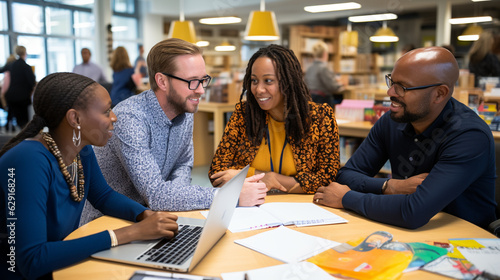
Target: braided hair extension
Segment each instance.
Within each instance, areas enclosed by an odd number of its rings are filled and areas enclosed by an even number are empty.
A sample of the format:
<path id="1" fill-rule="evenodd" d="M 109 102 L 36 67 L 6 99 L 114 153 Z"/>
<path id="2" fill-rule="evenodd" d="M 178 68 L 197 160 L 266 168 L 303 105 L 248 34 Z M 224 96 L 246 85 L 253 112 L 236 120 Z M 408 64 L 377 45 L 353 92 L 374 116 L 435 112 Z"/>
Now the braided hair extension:
<path id="1" fill-rule="evenodd" d="M 14 137 L 0 150 L 0 157 L 9 150 L 25 139 L 36 136 L 46 125 L 50 130 L 56 128 L 61 122 L 69 109 L 73 108 L 78 109 L 85 109 L 88 102 L 88 99 L 92 97 L 94 87 L 98 85 L 95 81 L 84 76 L 72 73 L 59 72 L 51 74 L 42 79 L 36 86 L 33 99 L 33 105 L 35 114 L 32 120 Z"/>
<path id="2" fill-rule="evenodd" d="M 254 145 L 259 145 L 261 140 L 266 132 L 266 112 L 260 108 L 255 97 L 251 92 L 251 77 L 253 64 L 259 57 L 267 57 L 271 59 L 274 64 L 280 91 L 284 98 L 285 130 L 288 139 L 297 143 L 300 142 L 310 127 L 310 108 L 308 103 L 311 99 L 309 91 L 304 81 L 302 69 L 300 64 L 295 54 L 291 50 L 279 45 L 273 44 L 259 49 L 251 58 L 248 63 L 245 76 L 243 80 L 243 87 L 240 102 L 245 94 L 247 99 L 245 110 L 245 119 L 247 130 L 247 135 Z"/>

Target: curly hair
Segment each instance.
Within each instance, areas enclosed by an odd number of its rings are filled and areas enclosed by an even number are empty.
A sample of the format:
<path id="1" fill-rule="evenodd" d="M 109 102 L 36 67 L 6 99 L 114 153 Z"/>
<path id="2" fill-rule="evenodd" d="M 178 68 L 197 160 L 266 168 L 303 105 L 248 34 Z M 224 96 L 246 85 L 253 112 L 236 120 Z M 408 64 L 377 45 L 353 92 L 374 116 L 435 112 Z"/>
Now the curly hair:
<path id="1" fill-rule="evenodd" d="M 262 110 L 251 92 L 251 82 L 252 68 L 255 61 L 261 57 L 268 57 L 273 61 L 280 91 L 284 98 L 285 130 L 288 139 L 299 143 L 309 129 L 311 120 L 309 103 L 311 96 L 303 78 L 303 74 L 301 66 L 296 56 L 291 50 L 279 45 L 272 44 L 259 49 L 250 59 L 248 63 L 243 81 L 243 87 L 240 102 L 246 94 L 247 100 L 245 110 L 245 120 L 247 128 L 247 135 L 254 145 L 259 145 L 261 140 L 266 132 L 266 111 Z"/>

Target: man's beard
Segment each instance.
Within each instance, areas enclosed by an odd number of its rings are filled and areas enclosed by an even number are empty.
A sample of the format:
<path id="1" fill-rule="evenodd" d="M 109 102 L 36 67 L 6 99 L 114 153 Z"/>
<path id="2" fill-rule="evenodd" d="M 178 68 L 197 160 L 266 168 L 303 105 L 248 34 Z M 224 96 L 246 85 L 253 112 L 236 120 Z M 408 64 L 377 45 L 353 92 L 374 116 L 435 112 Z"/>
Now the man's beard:
<path id="1" fill-rule="evenodd" d="M 395 113 L 391 111 L 390 114 L 391 119 L 399 123 L 409 123 L 417 121 L 428 115 L 429 111 L 429 107 L 424 108 L 424 109 L 419 112 L 415 113 L 408 112 L 406 108 L 407 108 L 406 104 L 401 102 L 395 98 L 391 96 L 391 101 L 392 101 L 400 105 L 401 105 L 402 111 L 403 111 L 403 115 L 398 117 L 396 117 L 396 113 Z"/>
<path id="2" fill-rule="evenodd" d="M 175 111 L 175 114 L 178 115 L 185 113 L 196 113 L 198 109 L 197 105 L 194 110 L 194 111 L 190 110 L 187 103 L 188 102 L 187 98 L 185 98 L 184 98 L 178 94 L 176 90 L 171 86 L 169 88 L 169 93 L 166 97 L 167 101 Z M 187 97 L 191 97 L 193 96 L 191 96 Z"/>

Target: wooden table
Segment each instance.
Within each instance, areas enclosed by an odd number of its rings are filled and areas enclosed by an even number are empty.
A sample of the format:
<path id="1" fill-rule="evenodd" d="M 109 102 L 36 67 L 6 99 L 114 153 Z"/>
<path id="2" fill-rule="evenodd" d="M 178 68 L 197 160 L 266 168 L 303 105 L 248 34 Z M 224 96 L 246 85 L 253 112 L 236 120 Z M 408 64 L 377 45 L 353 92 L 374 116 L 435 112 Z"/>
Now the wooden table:
<path id="1" fill-rule="evenodd" d="M 451 238 L 496 238 L 494 235 L 466 221 L 445 213 L 439 213 L 426 225 L 416 230 L 405 229 L 372 221 L 357 215 L 350 211 L 323 207 L 326 209 L 348 220 L 347 224 L 342 224 L 306 227 L 290 227 L 294 230 L 339 242 L 345 242 L 360 236 L 366 236 L 375 231 L 382 230 L 392 233 L 395 241 L 408 242 L 420 242 L 433 241 L 446 242 Z M 270 229 L 266 229 L 235 233 L 228 231 L 192 272 L 192 274 L 212 276 L 220 276 L 220 273 L 248 270 L 281 264 L 283 264 L 279 261 L 234 243 L 234 240 L 245 238 Z M 54 272 L 53 276 L 55 280 L 62 279 L 66 280 L 77 279 L 129 279 L 135 270 L 156 270 L 138 266 L 121 264 L 90 258 L 86 260 L 69 267 Z M 108 217 L 101 217 L 74 231 L 67 239 L 77 238 L 99 232 L 108 229 L 114 229 L 128 225 L 130 222 Z M 266 198 L 266 202 L 312 202 L 312 195 L 289 195 L 271 195 Z M 403 274 L 402 279 L 449 279 L 449 278 L 422 271 L 415 271 Z M 203 218 L 199 211 L 190 211 L 188 212 L 177 212 L 179 216 Z"/>

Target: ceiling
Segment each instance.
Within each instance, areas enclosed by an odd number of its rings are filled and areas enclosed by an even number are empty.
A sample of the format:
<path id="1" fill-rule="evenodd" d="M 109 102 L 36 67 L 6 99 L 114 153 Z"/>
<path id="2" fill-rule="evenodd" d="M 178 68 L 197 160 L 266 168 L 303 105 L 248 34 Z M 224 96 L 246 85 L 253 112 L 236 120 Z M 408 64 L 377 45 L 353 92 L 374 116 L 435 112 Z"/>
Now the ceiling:
<path id="1" fill-rule="evenodd" d="M 500 10 L 500 0 L 494 0 L 487 2 L 478 2 L 474 3 L 469 0 L 344 0 L 306 0 L 265 0 L 265 10 L 274 11 L 279 24 L 294 24 L 318 21 L 326 21 L 345 20 L 348 16 L 390 12 L 398 14 L 398 16 L 423 12 L 437 12 L 437 6 L 450 2 L 452 6 L 452 17 L 461 17 L 482 15 L 490 13 L 497 13 L 493 17 L 497 17 Z M 191 20 L 198 24 L 198 20 L 204 17 L 237 16 L 243 19 L 240 25 L 245 25 L 251 10 L 260 10 L 260 0 L 183 0 L 184 13 L 186 20 Z M 165 21 L 171 21 L 179 18 L 180 6 L 180 0 L 140 0 L 146 13 L 164 16 Z M 307 13 L 303 8 L 307 5 L 331 4 L 351 1 L 356 2 L 362 5 L 361 9 L 345 11 L 318 13 Z"/>

